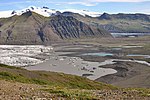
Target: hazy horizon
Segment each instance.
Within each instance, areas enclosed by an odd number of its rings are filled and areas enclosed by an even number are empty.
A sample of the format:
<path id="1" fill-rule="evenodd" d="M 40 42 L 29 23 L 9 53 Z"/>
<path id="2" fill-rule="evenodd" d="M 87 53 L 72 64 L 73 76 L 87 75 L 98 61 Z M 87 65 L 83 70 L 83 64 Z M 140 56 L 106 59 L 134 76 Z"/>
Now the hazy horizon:
<path id="1" fill-rule="evenodd" d="M 86 10 L 92 11 L 95 12 L 104 13 L 104 12 L 112 14 L 121 13 L 139 13 L 150 14 L 150 10 L 149 12 L 150 6 L 150 0 L 131 0 L 133 1 L 127 0 L 121 0 L 123 1 L 117 0 L 63 0 L 59 1 L 53 0 L 20 0 L 15 0 L 11 1 L 7 0 L 1 0 L 0 5 L 0 11 L 13 10 L 20 10 L 26 8 L 30 6 L 42 7 L 45 6 L 50 8 L 51 9 L 62 10 L 69 9 Z"/>

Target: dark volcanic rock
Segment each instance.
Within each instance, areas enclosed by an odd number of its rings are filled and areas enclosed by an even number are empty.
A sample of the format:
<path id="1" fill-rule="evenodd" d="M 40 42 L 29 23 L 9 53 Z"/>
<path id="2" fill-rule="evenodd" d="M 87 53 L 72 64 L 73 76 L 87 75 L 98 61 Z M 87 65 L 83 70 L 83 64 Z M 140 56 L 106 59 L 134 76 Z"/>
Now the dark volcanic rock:
<path id="1" fill-rule="evenodd" d="M 0 21 L 0 27 L 3 25 Z"/>
<path id="2" fill-rule="evenodd" d="M 54 31 L 55 32 L 63 39 L 68 38 L 78 38 L 83 37 L 98 36 L 110 36 L 109 33 L 106 32 L 102 30 L 97 28 L 91 27 L 88 25 L 82 22 L 81 22 L 74 18 L 70 16 L 56 16 L 52 18 L 51 19 L 49 23 Z"/>
<path id="3" fill-rule="evenodd" d="M 16 11 L 12 11 L 11 15 L 12 13 L 12 15 L 16 13 Z"/>
<path id="4" fill-rule="evenodd" d="M 105 19 L 106 20 L 111 20 L 112 18 L 112 16 L 110 14 L 104 13 L 98 18 L 101 20 Z"/>

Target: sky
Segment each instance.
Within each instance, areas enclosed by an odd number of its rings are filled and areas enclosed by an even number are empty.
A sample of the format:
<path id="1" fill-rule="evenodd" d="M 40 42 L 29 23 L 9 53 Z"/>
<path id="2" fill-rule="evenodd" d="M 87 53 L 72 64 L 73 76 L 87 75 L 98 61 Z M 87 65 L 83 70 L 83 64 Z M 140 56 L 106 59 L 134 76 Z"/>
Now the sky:
<path id="1" fill-rule="evenodd" d="M 20 10 L 26 8 L 30 6 L 34 6 L 41 7 L 45 6 L 50 8 L 51 9 L 62 10 L 66 9 L 70 9 L 87 10 L 96 12 L 105 13 L 103 12 L 110 13 L 141 13 L 150 14 L 150 0 L 0 0 L 0 11 L 13 10 Z"/>

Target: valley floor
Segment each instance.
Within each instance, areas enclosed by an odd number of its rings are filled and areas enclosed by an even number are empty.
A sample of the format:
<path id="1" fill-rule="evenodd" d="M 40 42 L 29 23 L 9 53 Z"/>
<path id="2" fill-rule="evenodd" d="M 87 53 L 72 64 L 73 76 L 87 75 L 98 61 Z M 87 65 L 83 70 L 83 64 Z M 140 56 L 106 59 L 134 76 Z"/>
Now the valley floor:
<path id="1" fill-rule="evenodd" d="M 150 57 L 149 59 L 150 51 L 150 43 L 149 36 L 144 37 L 130 38 L 112 38 L 90 39 L 72 40 L 68 40 L 62 43 L 53 43 L 52 46 L 55 53 L 51 52 L 56 56 L 52 56 L 47 60 L 42 63 L 44 64 L 32 65 L 26 66 L 27 69 L 35 71 L 30 71 L 23 69 L 14 68 L 10 67 L 1 65 L 0 70 L 0 99 L 5 100 L 11 99 L 17 100 L 26 98 L 31 99 L 37 99 L 41 98 L 53 100 L 62 98 L 63 99 L 70 99 L 74 98 L 78 99 L 82 98 L 83 99 L 88 99 L 111 100 L 117 100 L 115 99 L 122 100 L 122 99 L 129 100 L 149 100 L 150 94 L 150 89 L 149 91 L 150 85 Z M 65 65 L 59 66 L 62 61 L 63 62 L 74 67 L 76 68 L 77 66 L 72 66 L 79 64 L 78 62 L 85 66 L 80 67 L 76 72 L 84 70 L 84 72 L 89 72 L 84 76 L 88 78 L 93 76 L 98 75 L 96 71 L 100 68 L 107 68 L 112 69 L 118 72 L 108 74 L 100 77 L 96 77 L 96 81 L 102 82 L 115 85 L 121 87 L 121 88 L 106 88 L 99 89 L 100 88 L 99 84 L 85 78 L 80 79 L 79 77 L 75 76 L 67 76 L 61 73 L 57 75 L 56 73 L 45 72 L 39 73 L 40 72 L 35 70 L 44 70 L 40 68 L 46 68 L 53 67 L 55 70 L 57 72 L 55 68 L 59 67 L 63 68 L 64 72 L 69 69 L 68 66 L 65 70 Z M 83 87 L 81 88 L 69 88 L 64 86 L 62 87 L 54 85 L 57 81 L 57 85 L 58 84 L 77 86 Z M 35 78 L 39 79 L 39 78 L 43 79 L 48 80 L 48 82 L 54 82 L 53 85 L 46 85 L 48 83 L 44 81 L 35 80 Z M 87 86 L 87 87 L 98 87 L 98 89 L 82 89 Z M 31 84 L 27 84 L 28 82 L 39 83 L 45 84 L 45 85 Z M 88 64 L 86 67 L 87 62 L 97 63 L 93 65 Z M 54 60 L 59 63 L 53 64 Z M 34 78 L 32 79 L 28 79 L 25 77 Z M 40 55 L 38 53 L 37 59 Z M 84 83 L 77 83 L 82 81 Z M 65 60 L 70 61 L 66 63 L 66 62 Z M 48 58 L 46 56 L 42 58 Z M 49 71 L 54 71 L 54 70 L 47 70 Z M 71 72 L 66 74 L 72 74 Z M 77 76 L 83 76 L 82 74 Z M 109 60 L 110 62 L 105 63 Z M 86 68 L 91 68 L 89 70 Z M 20 79 L 25 79 L 22 81 Z M 107 85 L 101 87 L 106 87 Z M 52 59 L 52 62 L 49 60 Z M 23 83 L 18 83 L 18 82 L 22 82 Z M 3 80 L 6 79 L 7 81 Z"/>
<path id="2" fill-rule="evenodd" d="M 0 50 L 4 53 L 0 54 L 1 58 L 1 62 L 5 64 L 17 66 L 22 66 L 26 69 L 31 70 L 40 70 L 58 72 L 80 76 L 83 76 L 93 80 L 97 80 L 98 81 L 123 87 L 150 87 L 149 75 L 150 69 L 150 47 L 150 43 L 149 36 L 142 36 L 144 37 L 124 38 L 109 38 L 81 39 L 79 40 L 75 39 L 69 40 L 59 43 L 54 43 L 50 46 L 38 46 L 40 45 L 34 46 L 0 46 Z"/>
<path id="3" fill-rule="evenodd" d="M 75 54 L 69 55 L 67 56 L 77 56 L 87 61 L 99 62 L 103 62 L 107 60 L 113 60 L 112 63 L 106 65 L 100 66 L 98 67 L 103 68 L 111 68 L 117 70 L 117 73 L 113 74 L 109 74 L 96 79 L 98 81 L 106 83 L 116 85 L 114 86 L 129 87 L 144 87 L 149 88 L 150 86 L 150 78 L 149 80 L 150 74 L 150 36 L 141 36 L 143 37 L 125 38 L 114 38 L 88 39 L 76 40 L 72 40 L 72 42 L 78 44 L 82 44 L 90 46 L 92 46 L 86 49 L 70 50 L 66 49 L 62 50 L 59 51 L 66 51 L 75 52 Z M 88 53 L 91 55 L 78 55 L 81 54 L 85 54 L 83 53 Z"/>

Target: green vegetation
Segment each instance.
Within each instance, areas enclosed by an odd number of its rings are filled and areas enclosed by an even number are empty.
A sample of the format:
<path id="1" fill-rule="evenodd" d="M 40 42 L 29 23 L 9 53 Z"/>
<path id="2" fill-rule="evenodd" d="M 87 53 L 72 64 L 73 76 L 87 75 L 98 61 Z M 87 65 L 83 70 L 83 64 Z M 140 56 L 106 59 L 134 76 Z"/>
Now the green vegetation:
<path id="1" fill-rule="evenodd" d="M 21 70 L 21 69 L 23 70 L 22 68 L 19 67 L 8 66 L 8 65 L 0 64 L 0 67 L 9 68 L 9 69 L 20 69 Z M 25 70 L 25 69 L 24 70 Z"/>
<path id="2" fill-rule="evenodd" d="M 107 94 L 115 96 L 116 95 L 120 95 L 124 97 L 130 97 L 130 92 L 132 96 L 133 93 L 135 98 L 137 95 L 137 97 L 150 98 L 150 89 L 138 88 L 118 88 L 111 85 L 106 84 L 89 80 L 90 79 L 79 77 L 80 76 L 68 75 L 62 73 L 58 73 L 42 71 L 29 71 L 24 69 L 11 66 L 3 65 L 1 63 L 0 68 L 0 80 L 4 80 L 14 82 L 19 82 L 27 84 L 36 84 L 42 86 L 42 87 L 37 89 L 36 91 L 44 91 L 44 92 L 52 94 L 54 98 L 56 97 L 61 98 L 65 98 L 69 100 L 71 99 L 80 100 L 100 100 L 98 99 L 107 97 Z"/>
<path id="3" fill-rule="evenodd" d="M 43 90 L 56 95 L 59 97 L 62 97 L 70 99 L 76 98 L 77 99 L 82 99 L 83 100 L 84 99 L 85 100 L 98 99 L 96 96 L 95 97 L 91 91 L 87 91 L 83 90 L 82 91 L 78 89 L 69 89 L 65 88 L 55 87 L 56 88 L 41 89 Z"/>
<path id="4" fill-rule="evenodd" d="M 22 74 L 17 75 L 7 72 L 0 72 L 0 78 L 3 79 L 8 80 L 15 81 L 23 83 L 29 83 L 43 85 L 48 85 L 51 83 L 47 81 L 46 80 L 34 79 L 30 78 L 32 79 L 28 78 L 27 78 L 21 75 Z"/>
<path id="5" fill-rule="evenodd" d="M 106 89 L 110 90 L 119 89 L 115 87 L 114 86 L 105 84 L 103 83 L 92 81 L 86 78 L 84 78 L 77 76 L 71 75 L 67 75 L 62 73 L 46 72 L 42 71 L 44 72 L 36 71 L 29 71 L 24 69 L 11 66 L 3 65 L 1 63 L 0 68 L 0 80 L 4 80 L 14 82 L 19 82 L 29 84 L 35 84 L 44 86 L 46 86 L 40 89 L 42 91 L 49 92 L 47 93 L 54 94 L 56 98 L 57 97 L 71 99 L 73 98 L 78 99 L 85 100 L 98 99 L 93 93 L 93 92 L 89 90 L 97 90 Z"/>
<path id="6" fill-rule="evenodd" d="M 24 83 L 28 83 L 44 85 L 55 86 L 68 87 L 66 88 L 77 89 L 75 88 L 82 89 L 97 89 L 95 90 L 104 89 L 116 89 L 116 87 L 102 83 L 97 82 L 89 80 L 89 79 L 77 76 L 72 75 L 68 75 L 61 73 L 49 72 L 31 71 L 25 70 L 21 68 L 14 67 L 5 65 L 1 65 L 0 68 L 0 79 L 4 79 L 10 81 L 14 81 Z"/>

